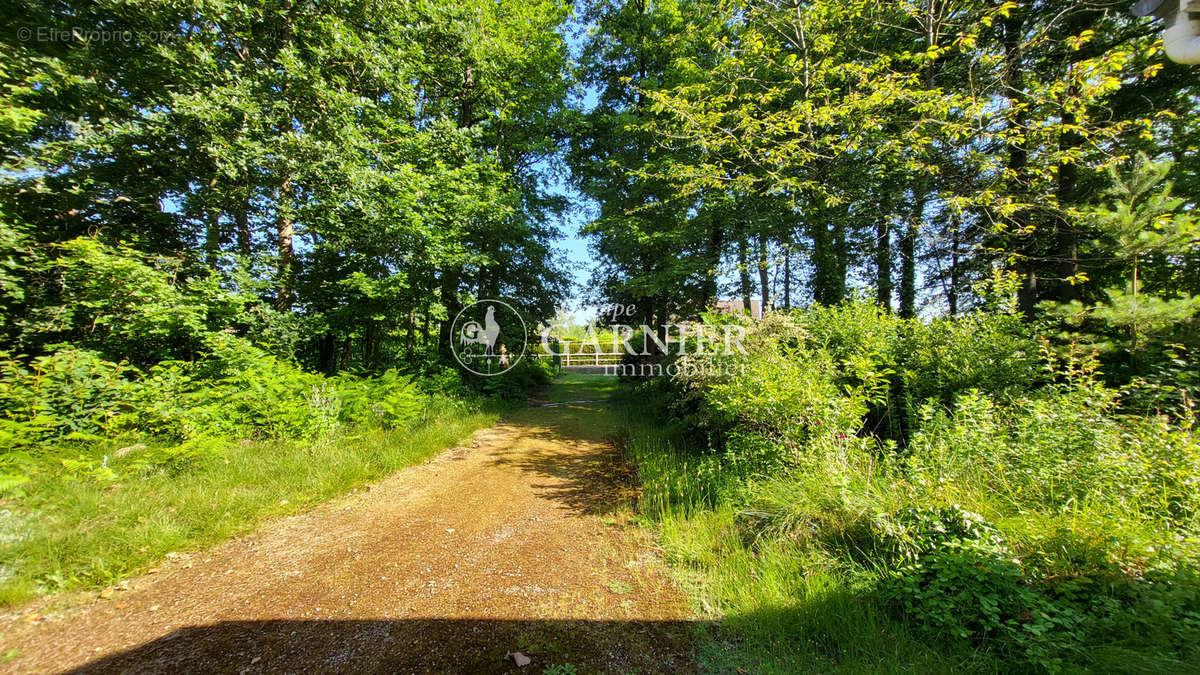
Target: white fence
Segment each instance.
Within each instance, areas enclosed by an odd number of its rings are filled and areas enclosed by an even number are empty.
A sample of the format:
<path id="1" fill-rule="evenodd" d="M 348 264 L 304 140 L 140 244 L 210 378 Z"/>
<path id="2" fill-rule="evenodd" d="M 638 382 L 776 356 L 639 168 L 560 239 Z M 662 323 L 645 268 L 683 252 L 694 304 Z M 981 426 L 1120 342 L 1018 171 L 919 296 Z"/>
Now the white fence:
<path id="1" fill-rule="evenodd" d="M 540 353 L 532 355 L 538 358 L 553 358 L 558 355 L 561 359 L 561 365 L 565 368 L 570 367 L 620 365 L 625 354 L 618 352 L 577 352 L 573 353 L 567 348 L 561 354 L 549 353 Z"/>

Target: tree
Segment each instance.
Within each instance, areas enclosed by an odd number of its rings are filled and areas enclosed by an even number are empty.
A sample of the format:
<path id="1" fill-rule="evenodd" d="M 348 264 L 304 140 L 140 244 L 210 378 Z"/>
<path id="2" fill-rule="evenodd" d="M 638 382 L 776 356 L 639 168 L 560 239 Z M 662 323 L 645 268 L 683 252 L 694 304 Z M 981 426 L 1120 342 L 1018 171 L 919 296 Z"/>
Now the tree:
<path id="1" fill-rule="evenodd" d="M 93 235 L 108 243 L 127 242 L 135 251 L 182 258 L 179 280 L 208 277 L 249 290 L 301 329 L 299 356 L 328 372 L 347 367 L 375 370 L 433 344 L 428 331 L 470 297 L 489 292 L 517 298 L 532 322 L 550 315 L 564 292 L 565 277 L 555 259 L 553 217 L 562 204 L 546 196 L 543 163 L 559 151 L 552 129 L 566 92 L 566 49 L 558 29 L 570 12 L 564 2 L 441 4 L 356 0 L 334 3 L 280 0 L 250 5 L 233 1 L 164 3 L 132 2 L 22 3 L 15 19 L 31 30 L 52 28 L 61 40 L 4 41 L 4 78 L 15 103 L 6 132 L 12 147 L 0 196 L 6 216 L 46 243 Z M 81 25 L 120 30 L 129 40 L 86 40 L 69 29 Z"/>
<path id="2" fill-rule="evenodd" d="M 1127 353 L 1136 360 L 1149 339 L 1171 334 L 1200 311 L 1200 297 L 1190 294 L 1146 293 L 1142 286 L 1140 267 L 1146 256 L 1159 255 L 1174 258 L 1193 253 L 1200 244 L 1200 225 L 1190 211 L 1183 210 L 1184 200 L 1171 197 L 1172 185 L 1166 178 L 1172 167 L 1171 162 L 1151 162 L 1145 155 L 1139 155 L 1126 176 L 1111 169 L 1112 186 L 1107 192 L 1112 204 L 1098 206 L 1087 213 L 1087 220 L 1099 236 L 1090 248 L 1090 252 L 1108 254 L 1126 270 L 1127 279 L 1122 286 L 1108 288 L 1102 301 L 1086 305 L 1078 301 L 1056 305 L 1051 310 L 1072 325 L 1080 326 L 1087 322 L 1101 330 L 1128 332 Z"/>

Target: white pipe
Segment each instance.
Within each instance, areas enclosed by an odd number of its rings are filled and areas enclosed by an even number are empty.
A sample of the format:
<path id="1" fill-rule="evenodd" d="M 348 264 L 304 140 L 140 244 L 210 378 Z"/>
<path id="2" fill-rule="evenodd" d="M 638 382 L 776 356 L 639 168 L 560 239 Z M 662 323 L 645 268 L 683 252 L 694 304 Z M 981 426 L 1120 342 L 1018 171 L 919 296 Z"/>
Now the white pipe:
<path id="1" fill-rule="evenodd" d="M 1192 18 L 1188 7 L 1192 0 L 1179 0 L 1180 6 L 1180 11 L 1175 17 L 1173 23 L 1164 31 L 1163 38 L 1166 55 L 1173 61 L 1184 64 L 1200 64 L 1200 21 Z"/>

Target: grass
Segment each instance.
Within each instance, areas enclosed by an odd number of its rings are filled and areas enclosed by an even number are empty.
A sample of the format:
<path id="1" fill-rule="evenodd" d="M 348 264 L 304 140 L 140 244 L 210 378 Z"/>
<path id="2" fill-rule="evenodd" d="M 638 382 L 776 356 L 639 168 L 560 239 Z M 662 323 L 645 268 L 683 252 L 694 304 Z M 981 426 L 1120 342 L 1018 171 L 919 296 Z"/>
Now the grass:
<path id="1" fill-rule="evenodd" d="M 543 394 L 549 404 L 558 404 L 547 407 L 532 407 L 513 410 L 505 418 L 542 429 L 553 438 L 564 438 L 594 441 L 602 441 L 610 437 L 617 428 L 617 421 L 606 404 L 618 387 L 617 378 L 600 375 L 576 374 L 562 374 L 555 379 L 553 384 Z"/>
<path id="2" fill-rule="evenodd" d="M 577 374 L 571 373 L 561 375 L 556 379 L 554 385 L 549 391 L 549 402 L 553 403 L 573 401 L 601 401 L 609 399 L 619 388 L 619 378 L 600 375 Z"/>
<path id="3" fill-rule="evenodd" d="M 647 525 L 654 528 L 671 569 L 692 600 L 695 613 L 718 621 L 716 630 L 699 632 L 701 666 L 705 672 L 795 673 L 800 672 L 942 672 L 964 669 L 982 673 L 997 670 L 969 654 L 948 654 L 935 650 L 910 635 L 906 626 L 889 615 L 871 593 L 867 583 L 858 583 L 846 567 L 788 540 L 748 536 L 737 520 L 738 510 L 730 496 L 734 488 L 730 474 L 683 451 L 682 441 L 631 401 L 623 401 L 618 408 L 627 436 L 626 452 L 637 467 L 643 490 L 638 508 Z"/>
<path id="4" fill-rule="evenodd" d="M 642 490 L 638 506 L 641 518 L 655 530 L 669 566 L 692 599 L 696 614 L 716 620 L 716 629 L 698 634 L 704 671 L 772 673 L 823 672 L 1195 672 L 1200 587 L 1186 557 L 1175 576 L 1125 574 L 1111 561 L 1138 560 L 1138 544 L 1157 549 L 1173 540 L 1185 557 L 1186 536 L 1171 540 L 1158 519 L 1131 514 L 1119 519 L 1108 504 L 1070 503 L 1068 508 L 1004 509 L 990 482 L 969 472 L 955 482 L 944 481 L 927 490 L 863 462 L 873 457 L 826 452 L 800 471 L 748 476 L 717 454 L 698 451 L 650 412 L 655 407 L 619 395 L 617 413 L 625 430 L 627 455 L 637 468 Z M 1024 566 L 1022 580 L 1003 587 L 988 563 L 1012 559 L 1013 553 L 965 558 L 959 567 L 926 567 L 921 583 L 943 595 L 900 607 L 886 586 L 902 571 L 872 519 L 914 506 L 940 505 L 939 499 L 949 499 L 998 522 Z M 1040 603 L 1027 615 L 1017 615 L 1024 626 L 1051 615 L 1065 626 L 1035 633 L 1051 656 L 1040 661 L 1020 659 L 997 631 L 955 635 L 930 624 L 936 608 L 947 607 L 945 616 L 970 616 L 988 600 L 1004 602 L 1020 589 Z M 1132 488 L 1111 492 L 1111 501 L 1122 506 L 1137 497 Z M 1030 569 L 1059 574 L 1045 582 Z M 1163 569 L 1174 569 L 1174 558 L 1163 557 Z"/>
<path id="5" fill-rule="evenodd" d="M 0 500 L 0 606 L 16 605 L 38 594 L 62 590 L 104 587 L 142 570 L 171 553 L 199 549 L 250 530 L 266 518 L 300 511 L 428 458 L 498 419 L 495 411 L 434 410 L 423 421 L 405 429 L 346 431 L 324 442 L 245 442 L 232 444 L 223 456 L 175 473 L 160 471 L 145 476 L 108 483 L 89 481 L 62 482 L 51 477 L 37 479 L 23 486 L 23 497 Z"/>

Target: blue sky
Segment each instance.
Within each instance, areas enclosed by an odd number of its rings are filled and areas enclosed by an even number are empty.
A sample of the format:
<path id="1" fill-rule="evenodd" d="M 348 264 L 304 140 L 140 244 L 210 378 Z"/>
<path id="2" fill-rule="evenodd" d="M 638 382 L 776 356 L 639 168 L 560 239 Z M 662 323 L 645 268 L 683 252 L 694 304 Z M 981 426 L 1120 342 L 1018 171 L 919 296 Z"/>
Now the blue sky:
<path id="1" fill-rule="evenodd" d="M 573 206 L 565 216 L 562 226 L 563 239 L 556 244 L 565 251 L 575 287 L 572 292 L 571 308 L 578 308 L 590 278 L 594 263 L 586 239 L 578 232 L 593 216 L 596 206 L 574 188 L 563 175 L 552 181 L 552 191 L 556 194 L 565 195 Z M 579 57 L 582 49 L 583 27 L 573 20 L 564 31 L 564 37 L 570 50 L 573 61 Z M 597 89 L 589 87 L 573 93 L 583 95 L 576 103 L 585 111 L 591 110 L 597 103 L 599 98 Z"/>
<path id="2" fill-rule="evenodd" d="M 577 287 L 572 290 L 572 306 L 576 305 L 588 282 L 594 262 L 588 248 L 587 241 L 580 233 L 580 228 L 590 220 L 594 205 L 563 178 L 552 181 L 551 191 L 556 194 L 565 195 L 571 202 L 571 209 L 565 214 L 561 229 L 563 238 L 556 243 L 557 247 L 565 251 L 572 278 Z"/>

